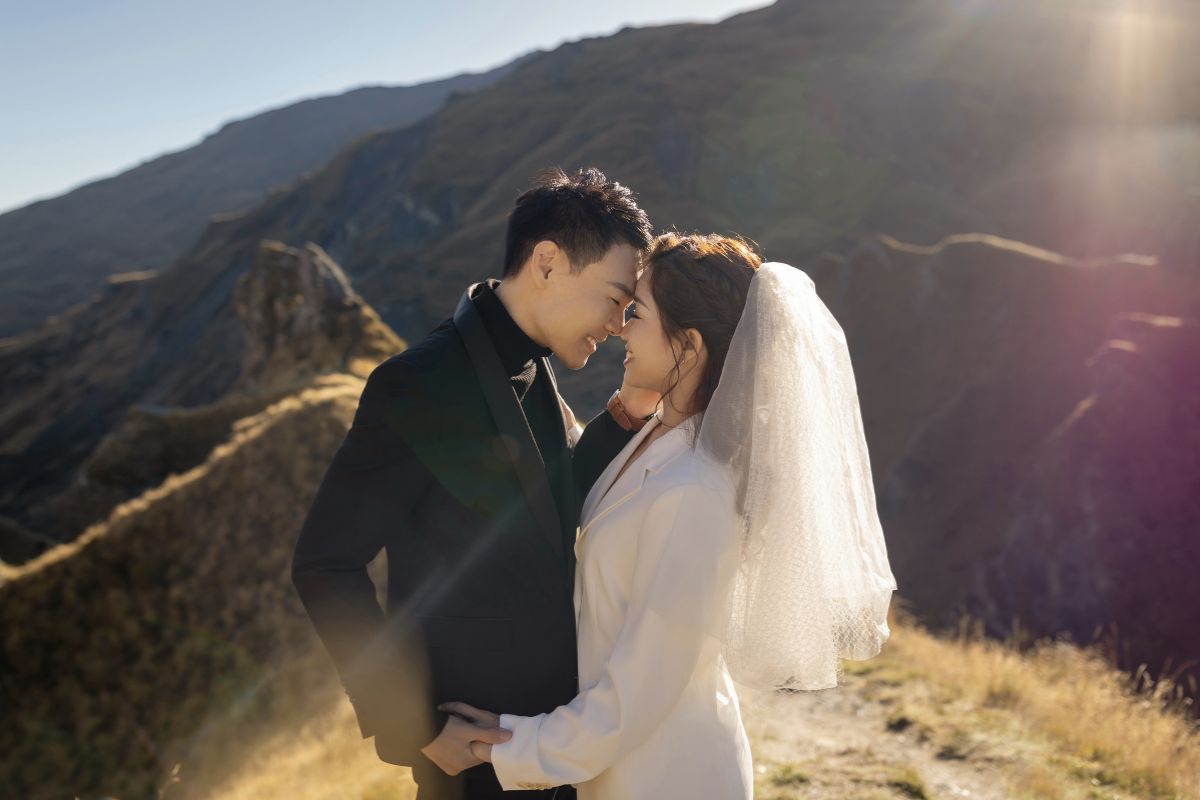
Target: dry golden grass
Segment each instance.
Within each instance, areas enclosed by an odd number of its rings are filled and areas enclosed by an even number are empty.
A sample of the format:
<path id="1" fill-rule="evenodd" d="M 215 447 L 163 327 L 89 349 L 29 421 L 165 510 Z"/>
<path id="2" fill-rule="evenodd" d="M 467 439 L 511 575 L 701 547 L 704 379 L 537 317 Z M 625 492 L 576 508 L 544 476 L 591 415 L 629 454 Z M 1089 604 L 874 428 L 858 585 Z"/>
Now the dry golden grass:
<path id="1" fill-rule="evenodd" d="M 1193 724 L 1164 701 L 1165 685 L 1135 694 L 1126 678 L 1108 667 L 1100 656 L 1067 644 L 1044 644 L 1022 653 L 1013 644 L 984 640 L 968 630 L 956 638 L 940 638 L 907 621 L 893 624 L 893 635 L 881 656 L 866 662 L 849 662 L 840 702 L 829 693 L 780 694 L 759 703 L 743 698 L 757 769 L 757 796 L 771 800 L 825 799 L 882 800 L 949 796 L 944 787 L 955 784 L 982 798 L 1053 800 L 1189 800 L 1196 797 L 1200 746 Z M 168 788 L 162 800 L 275 798 L 381 800 L 402 800 L 414 796 L 408 770 L 378 761 L 370 741 L 359 739 L 351 708 L 333 681 L 325 690 L 295 698 L 295 724 L 283 723 L 242 759 L 199 759 L 185 766 L 185 781 Z M 236 724 L 214 741 L 237 738 Z M 832 741 L 813 746 L 822 736 Z"/>
<path id="2" fill-rule="evenodd" d="M 1167 680 L 1153 685 L 1140 674 L 1136 680 L 1112 668 L 1097 651 L 1047 639 L 1021 649 L 1014 640 L 1000 642 L 983 638 L 977 624 L 963 623 L 956 638 L 938 638 L 909 622 L 895 626 L 882 664 L 901 665 L 913 676 L 936 683 L 948 698 L 965 701 L 982 712 L 1003 711 L 1025 723 L 1034 735 L 1043 735 L 1052 746 L 1050 760 L 1065 771 L 1098 785 L 1110 785 L 1139 796 L 1158 798 L 1200 798 L 1200 733 L 1195 722 L 1186 716 L 1180 694 Z M 1018 775 L 1036 798 L 1060 796 L 1045 787 L 1054 783 L 1051 773 L 1035 764 Z M 872 661 L 855 668 L 873 669 Z"/>
<path id="3" fill-rule="evenodd" d="M 215 775 L 208 770 L 197 780 L 180 782 L 163 793 L 162 800 L 189 800 L 201 798 L 216 800 L 262 800 L 266 798 L 286 798 L 293 800 L 410 800 L 417 794 L 410 770 L 381 761 L 377 756 L 371 739 L 360 739 L 351 706 L 342 697 L 339 701 L 340 687 L 331 682 L 323 699 L 333 701 L 324 704 L 326 710 L 313 716 L 301 726 L 281 728 L 256 747 L 253 753 L 227 775 Z"/>
<path id="4" fill-rule="evenodd" d="M 319 646 L 288 577 L 295 534 L 324 469 L 349 424 L 363 381 L 350 376 L 327 376 L 306 389 L 236 423 L 228 440 L 212 450 L 205 462 L 124 503 L 70 544 L 62 545 L 11 571 L 0 585 L 0 643 L 4 676 L 0 698 L 0 796 L 35 800 L 79 796 L 148 797 L 178 761 L 188 770 L 194 745 L 206 738 L 207 716 L 228 711 L 242 715 L 224 738 L 249 750 L 259 729 L 269 734 L 280 727 L 281 713 L 293 711 L 281 690 L 281 676 Z M 331 668 L 323 662 L 307 671 L 322 680 Z M 303 719 L 320 710 L 305 704 Z"/>

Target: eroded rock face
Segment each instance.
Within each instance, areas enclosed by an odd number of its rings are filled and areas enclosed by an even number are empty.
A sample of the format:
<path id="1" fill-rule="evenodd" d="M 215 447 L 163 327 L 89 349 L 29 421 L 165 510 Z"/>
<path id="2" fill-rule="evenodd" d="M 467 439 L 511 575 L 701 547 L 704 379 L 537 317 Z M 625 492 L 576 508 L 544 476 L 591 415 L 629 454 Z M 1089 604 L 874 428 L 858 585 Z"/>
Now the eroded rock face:
<path id="1" fill-rule="evenodd" d="M 1114 317 L 1106 340 L 1087 362 L 1090 391 L 1041 445 L 1013 501 L 1001 551 L 978 567 L 970 606 L 996 632 L 1007 632 L 1014 616 L 1038 633 L 1068 632 L 1077 641 L 1090 642 L 1099 632 L 1117 637 L 1114 653 L 1128 669 L 1147 662 L 1154 675 L 1200 656 L 1200 504 L 1200 320 L 1124 312 Z M 1195 664 L 1183 675 L 1200 676 Z"/>
<path id="2" fill-rule="evenodd" d="M 1118 313 L 1142 309 L 1184 317 L 1195 302 L 1174 270 L 1151 259 L 1076 260 L 994 237 L 965 236 L 923 249 L 888 240 L 857 250 L 839 262 L 811 270 L 820 293 L 845 330 L 854 364 L 883 527 L 901 593 L 928 624 L 953 626 L 971 587 L 974 567 L 1003 548 L 1007 530 L 1025 503 L 1019 494 L 1047 441 L 1090 390 L 1091 378 L 1087 363 Z"/>
<path id="3" fill-rule="evenodd" d="M 294 541 L 321 477 L 353 417 L 364 381 L 349 375 L 325 375 L 299 391 L 243 419 L 200 463 L 126 502 L 71 543 L 53 549 L 17 568 L 0 567 L 0 710 L 0 782 L 6 798 L 155 797 L 174 763 L 189 762 L 191 742 L 210 735 L 206 723 L 229 713 L 245 721 L 243 744 L 249 746 L 258 717 L 283 712 L 328 680 L 330 667 L 289 579 Z M 382 584 L 382 557 L 374 562 L 371 577 Z"/>
<path id="4" fill-rule="evenodd" d="M 230 263 L 222 280 L 211 286 L 180 278 L 164 288 L 162 275 L 149 275 L 115 281 L 106 299 L 78 309 L 37 335 L 14 340 L 10 352 L 0 351 L 0 366 L 12 365 L 12 381 L 27 388 L 6 400 L 0 423 L 0 514 L 9 517 L 0 536 L 0 559 L 19 564 L 57 542 L 70 542 L 88 525 L 103 519 L 116 505 L 201 462 L 215 445 L 227 438 L 235 420 L 256 413 L 321 373 L 347 373 L 364 378 L 375 364 L 404 349 L 404 343 L 354 291 L 340 267 L 314 244 L 293 248 L 265 239 L 238 278 L 236 259 Z M 212 338 L 200 347 L 187 334 L 198 322 Z M 154 311 L 167 287 L 176 311 Z M 39 380 L 38 371 L 55 364 L 54 374 Z M 220 308 L 220 315 L 205 318 L 205 311 Z"/>
<path id="5" fill-rule="evenodd" d="M 243 334 L 242 371 L 233 390 L 240 393 L 268 390 L 301 382 L 313 375 L 328 372 L 346 372 L 365 377 L 374 365 L 404 348 L 403 343 L 353 289 L 343 270 L 318 246 L 309 242 L 299 249 L 264 240 L 249 271 L 239 279 L 233 295 Z"/>

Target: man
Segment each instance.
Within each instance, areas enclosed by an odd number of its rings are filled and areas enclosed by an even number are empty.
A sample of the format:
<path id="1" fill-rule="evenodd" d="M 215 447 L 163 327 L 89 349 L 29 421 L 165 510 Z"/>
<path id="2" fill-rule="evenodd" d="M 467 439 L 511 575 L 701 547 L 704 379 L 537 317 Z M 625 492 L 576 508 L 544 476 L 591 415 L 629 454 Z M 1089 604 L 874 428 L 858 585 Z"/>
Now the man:
<path id="1" fill-rule="evenodd" d="M 589 425 L 587 453 L 572 470 L 571 457 L 581 429 L 559 394 L 547 356 L 553 353 L 570 369 L 580 369 L 607 335 L 620 333 L 650 234 L 650 223 L 628 189 L 592 168 L 570 176 L 554 169 L 518 198 L 509 218 L 502 282 L 492 279 L 470 286 L 453 314 L 418 344 L 378 365 L 369 376 L 351 427 L 328 468 L 298 537 L 292 568 L 293 583 L 354 704 L 362 736 L 374 736 L 376 752 L 386 762 L 412 766 L 420 800 L 501 797 L 494 770 L 471 754 L 471 741 L 504 742 L 508 732 L 437 711 L 437 703 L 453 700 L 525 714 L 543 713 L 571 700 L 578 691 L 573 593 L 574 541 L 580 504 L 593 479 L 632 436 L 620 408 Z M 388 549 L 387 613 L 380 610 L 366 567 L 382 547 Z M 575 797 L 572 787 L 516 794 L 561 799 Z M 654 410 L 643 398 L 629 398 L 627 412 L 641 416 Z"/>

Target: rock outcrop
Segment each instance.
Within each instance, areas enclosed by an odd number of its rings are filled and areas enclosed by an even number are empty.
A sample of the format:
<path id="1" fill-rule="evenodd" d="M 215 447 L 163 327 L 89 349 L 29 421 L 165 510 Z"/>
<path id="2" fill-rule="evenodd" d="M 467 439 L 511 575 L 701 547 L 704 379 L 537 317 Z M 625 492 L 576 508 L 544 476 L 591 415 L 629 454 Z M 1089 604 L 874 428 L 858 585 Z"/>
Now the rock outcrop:
<path id="1" fill-rule="evenodd" d="M 310 242 L 298 250 L 275 242 L 264 242 L 249 272 L 242 276 L 235 287 L 234 301 L 243 331 L 242 370 L 232 391 L 243 394 L 286 388 L 325 372 L 343 372 L 366 377 L 376 364 L 404 348 L 403 342 L 379 319 L 377 313 L 356 294 L 343 271 L 322 249 Z"/>
<path id="2" fill-rule="evenodd" d="M 265 240 L 235 289 L 236 301 L 223 304 L 240 315 L 229 350 L 241 361 L 240 372 L 223 365 L 231 353 L 188 353 L 184 342 L 176 349 L 156 338 L 173 320 L 150 320 L 146 314 L 146 284 L 162 279 L 153 275 L 114 284 L 113 302 L 97 304 L 115 316 L 49 330 L 24 346 L 38 357 L 57 360 L 60 380 L 41 384 L 42 390 L 17 398 L 5 410 L 6 481 L 2 490 L 6 504 L 16 508 L 10 531 L 0 538 L 0 557 L 18 564 L 56 541 L 70 541 L 90 523 L 104 519 L 115 505 L 199 464 L 230 432 L 236 420 L 260 411 L 321 373 L 341 373 L 365 377 L 374 365 L 404 348 L 404 344 L 355 293 L 338 266 L 315 244 L 296 249 Z M 160 390 L 163 381 L 188 374 L 213 380 L 204 403 L 160 402 L 188 398 Z M 137 343 L 162 353 L 163 372 L 151 374 L 138 362 Z M 130 353 L 126 362 L 92 362 L 88 348 Z M 81 374 L 87 363 L 96 363 L 97 372 Z M 109 404 L 97 407 L 97 394 L 108 396 Z M 84 331 L 94 333 L 91 342 L 81 338 Z M 57 457 L 36 463 L 43 453 Z M 71 468 L 78 457 L 84 458 L 76 471 Z"/>
<path id="3" fill-rule="evenodd" d="M 88 528 L 76 541 L 47 551 L 25 565 L 0 573 L 0 710 L 0 783 L 7 796 L 38 800 L 67 797 L 158 797 L 175 763 L 185 760 L 212 714 L 241 714 L 247 727 L 264 708 L 286 715 L 279 698 L 327 681 L 329 669 L 290 582 L 290 560 L 295 537 L 319 480 L 352 418 L 364 381 L 348 375 L 325 375 L 306 388 L 238 421 L 230 435 L 198 465 L 118 506 L 105 520 Z"/>
<path id="4" fill-rule="evenodd" d="M 311 686 L 328 683 L 329 666 L 290 582 L 291 555 L 297 533 L 322 475 L 353 417 L 366 377 L 376 364 L 405 346 L 355 293 L 336 264 L 312 244 L 298 250 L 267 241 L 236 289 L 247 357 L 237 385 L 224 398 L 199 408 L 135 408 L 92 454 L 76 483 L 42 510 L 56 520 L 91 524 L 74 541 L 51 548 L 19 567 L 0 563 L 0 704 L 0 786 L 13 797 L 156 796 L 172 769 L 206 733 L 212 715 L 254 715 Z M 276 706 L 271 713 L 275 724 L 289 712 Z"/>
<path id="5" fill-rule="evenodd" d="M 1078 643 L 1104 639 L 1123 667 L 1133 670 L 1145 662 L 1153 674 L 1200 681 L 1200 505 L 1200 322 L 1173 317 L 1127 313 L 1115 316 L 1102 346 L 1087 360 L 1088 391 L 1030 455 L 1027 473 L 1013 495 L 999 553 L 977 565 L 970 609 L 1000 635 L 1008 633 L 1015 617 L 1030 634 L 1069 633 Z"/>

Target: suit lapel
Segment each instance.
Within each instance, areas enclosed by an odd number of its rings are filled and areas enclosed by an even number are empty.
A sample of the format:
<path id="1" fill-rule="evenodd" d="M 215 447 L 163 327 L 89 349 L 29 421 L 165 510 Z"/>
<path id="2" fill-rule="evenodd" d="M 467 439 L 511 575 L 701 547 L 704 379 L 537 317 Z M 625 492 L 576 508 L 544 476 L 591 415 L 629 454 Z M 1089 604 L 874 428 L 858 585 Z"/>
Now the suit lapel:
<path id="1" fill-rule="evenodd" d="M 573 450 L 582 432 L 582 427 L 578 422 L 559 391 L 555 374 L 548 358 L 538 359 L 543 363 L 557 402 L 563 423 L 564 436 L 567 442 L 569 449 Z"/>
<path id="2" fill-rule="evenodd" d="M 460 300 L 453 319 L 478 377 L 488 406 L 503 440 L 509 445 L 508 454 L 541 533 L 560 558 L 564 557 L 561 526 L 543 463 L 530 429 L 498 355 L 470 298 L 478 284 L 473 284 Z"/>
<path id="3" fill-rule="evenodd" d="M 544 357 L 539 359 L 538 369 L 544 370 L 548 385 L 553 396 L 554 403 L 558 409 L 562 425 L 560 445 L 566 448 L 566 452 L 558 467 L 565 472 L 561 475 L 562 485 L 565 489 L 568 510 L 578 508 L 577 490 L 572 470 L 572 452 L 582 430 L 559 392 L 555 375 L 549 359 Z M 573 542 L 564 542 L 568 572 L 573 576 L 576 560 Z M 578 530 L 578 520 L 572 520 L 571 528 Z"/>

